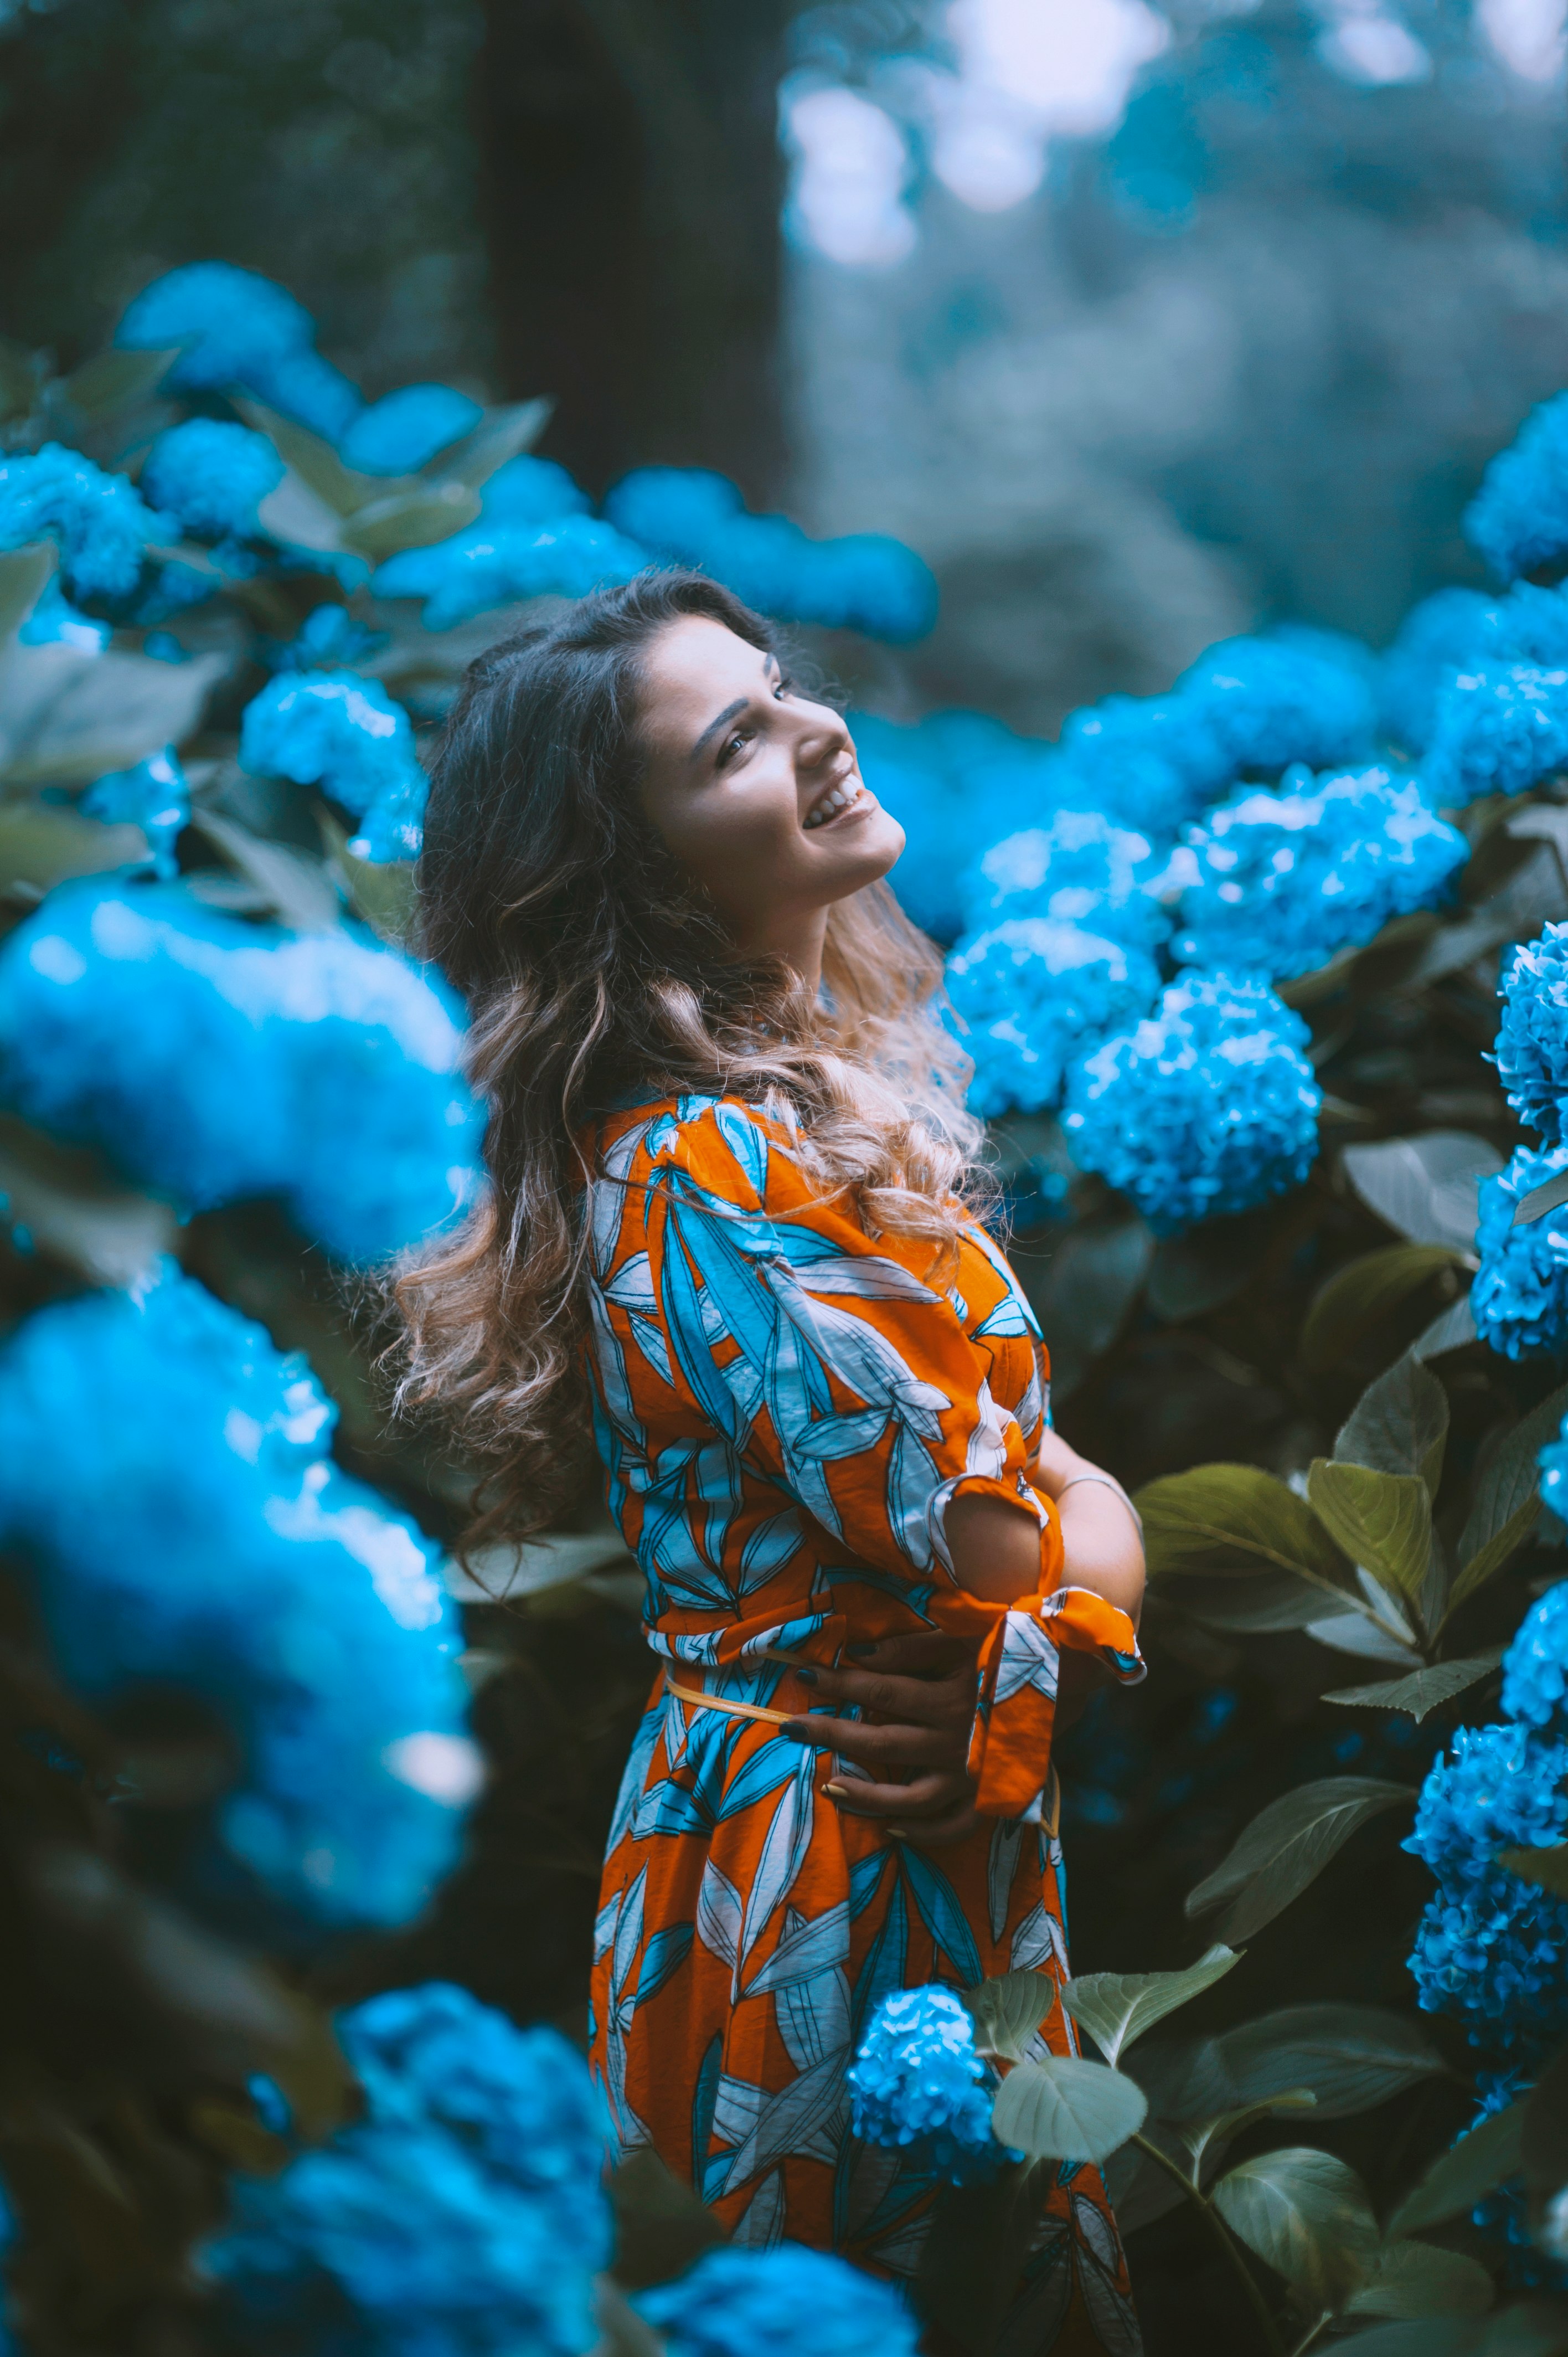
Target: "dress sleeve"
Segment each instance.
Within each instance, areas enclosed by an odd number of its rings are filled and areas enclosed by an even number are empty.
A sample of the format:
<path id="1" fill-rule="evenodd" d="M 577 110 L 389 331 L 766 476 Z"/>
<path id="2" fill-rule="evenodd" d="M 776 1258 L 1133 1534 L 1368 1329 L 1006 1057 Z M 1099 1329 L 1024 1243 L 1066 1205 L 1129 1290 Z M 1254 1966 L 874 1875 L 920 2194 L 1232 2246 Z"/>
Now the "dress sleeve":
<path id="1" fill-rule="evenodd" d="M 726 1101 L 650 1138 L 648 1230 L 652 1283 L 671 1351 L 685 1383 L 746 1461 L 789 1495 L 844 1549 L 895 1580 L 953 1582 L 945 1523 L 950 1501 L 964 1490 L 994 1494 L 1038 1532 L 1041 1587 L 1059 1580 L 1063 1556 L 1055 1506 L 1028 1482 L 1026 1446 L 1016 1416 L 992 1390 L 997 1351 L 985 1340 L 986 1304 L 963 1303 L 974 1336 L 932 1266 L 937 1250 L 925 1239 L 869 1236 L 850 1202 L 814 1195 L 779 1126 Z M 1018 1329 L 1005 1320 L 996 1344 Z"/>

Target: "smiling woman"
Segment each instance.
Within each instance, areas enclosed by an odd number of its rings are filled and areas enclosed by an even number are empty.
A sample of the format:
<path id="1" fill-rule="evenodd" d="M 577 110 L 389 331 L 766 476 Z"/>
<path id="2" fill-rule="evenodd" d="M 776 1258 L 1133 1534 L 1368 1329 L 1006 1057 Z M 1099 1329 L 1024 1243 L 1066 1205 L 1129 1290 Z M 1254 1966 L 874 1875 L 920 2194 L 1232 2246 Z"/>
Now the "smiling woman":
<path id="1" fill-rule="evenodd" d="M 475 666 L 436 763 L 419 878 L 428 947 L 474 1005 L 474 1078 L 489 1095 L 490 1193 L 462 1234 L 403 1273 L 408 1399 L 445 1409 L 490 1476 L 480 1531 L 540 1527 L 597 1455 L 608 1502 L 646 1574 L 644 1626 L 660 1670 L 620 1791 L 600 1895 L 593 2049 L 623 2153 L 650 2143 L 746 2243 L 808 2242 L 895 2276 L 916 2270 L 940 2181 L 929 2155 L 891 2154 L 853 2136 L 845 2072 L 872 2012 L 889 1990 L 1034 1968 L 1047 1977 L 1047 2047 L 1076 2050 L 1058 1993 L 1067 1957 L 1050 1750 L 1061 1670 L 1135 1679 L 1143 1563 L 1136 1520 L 1117 1485 L 1048 1432 L 1046 1353 L 1030 1308 L 975 1213 L 977 1125 L 962 1106 L 967 1066 L 939 1015 L 940 964 L 884 885 L 904 837 L 864 785 L 843 717 L 794 683 L 768 627 L 702 576 L 665 573 L 588 600 Z M 1016 2297 L 1020 2350 L 1136 2349 L 1125 2271 L 1097 2170 L 1079 2167 L 1053 2183 Z"/>

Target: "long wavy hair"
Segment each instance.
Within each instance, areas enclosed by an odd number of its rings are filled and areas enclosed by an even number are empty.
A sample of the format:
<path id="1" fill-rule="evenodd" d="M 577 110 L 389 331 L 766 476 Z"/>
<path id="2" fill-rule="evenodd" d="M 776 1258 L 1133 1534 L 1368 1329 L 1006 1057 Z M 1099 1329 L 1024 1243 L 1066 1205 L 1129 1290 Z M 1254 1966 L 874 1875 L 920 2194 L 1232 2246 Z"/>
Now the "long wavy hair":
<path id="1" fill-rule="evenodd" d="M 966 1205 L 974 1199 L 979 1127 L 963 1107 L 969 1061 L 940 1019 L 941 962 L 880 882 L 830 910 L 819 1000 L 781 959 L 740 955 L 709 900 L 675 861 L 640 807 L 642 657 L 655 635 L 686 616 L 710 617 L 757 648 L 777 651 L 774 630 L 720 586 L 697 574 L 660 570 L 590 597 L 499 643 L 469 668 L 435 760 L 417 885 L 421 947 L 469 1002 L 469 1076 L 489 1103 L 489 1189 L 462 1228 L 436 1239 L 396 1271 L 398 1406 L 439 1416 L 476 1474 L 478 1518 L 466 1543 L 542 1530 L 582 1499 L 591 1462 L 585 1358 L 585 1187 L 599 1171 L 596 1115 L 673 1091 L 732 1094 L 794 1119 L 796 1155 L 820 1194 L 850 1196 L 867 1228 L 930 1238 L 934 1264 L 950 1255 Z"/>

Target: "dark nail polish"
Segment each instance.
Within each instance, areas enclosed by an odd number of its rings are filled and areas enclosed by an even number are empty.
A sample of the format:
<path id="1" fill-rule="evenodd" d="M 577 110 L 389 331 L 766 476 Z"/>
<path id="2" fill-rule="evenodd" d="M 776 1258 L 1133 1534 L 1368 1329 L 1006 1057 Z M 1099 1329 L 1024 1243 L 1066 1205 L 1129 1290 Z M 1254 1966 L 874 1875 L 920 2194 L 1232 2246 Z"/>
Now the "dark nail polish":
<path id="1" fill-rule="evenodd" d="M 818 1683 L 818 1674 L 815 1669 L 805 1665 L 796 1665 L 794 1675 L 809 1686 L 815 1686 Z"/>
<path id="2" fill-rule="evenodd" d="M 876 1641 L 866 1642 L 859 1642 L 848 1645 L 845 1650 L 852 1658 L 860 1659 L 867 1658 L 877 1650 Z"/>
<path id="3" fill-rule="evenodd" d="M 809 1742 L 811 1738 L 807 1727 L 803 1722 L 791 1721 L 779 1726 L 779 1733 L 785 1738 L 802 1743 Z"/>

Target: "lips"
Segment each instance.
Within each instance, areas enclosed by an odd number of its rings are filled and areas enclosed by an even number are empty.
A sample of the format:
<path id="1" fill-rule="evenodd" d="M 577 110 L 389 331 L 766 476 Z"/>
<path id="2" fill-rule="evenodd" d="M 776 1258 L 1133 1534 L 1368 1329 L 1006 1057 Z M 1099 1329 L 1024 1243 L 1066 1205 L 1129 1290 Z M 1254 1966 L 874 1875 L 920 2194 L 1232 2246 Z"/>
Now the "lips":
<path id="1" fill-rule="evenodd" d="M 834 784 L 819 796 L 808 811 L 802 822 L 803 827 L 809 832 L 825 825 L 867 798 L 865 789 L 854 776 Z"/>

